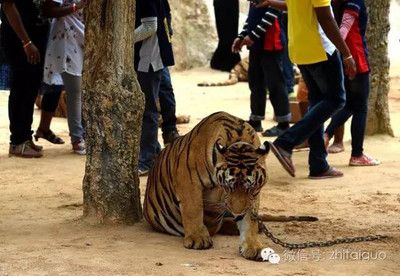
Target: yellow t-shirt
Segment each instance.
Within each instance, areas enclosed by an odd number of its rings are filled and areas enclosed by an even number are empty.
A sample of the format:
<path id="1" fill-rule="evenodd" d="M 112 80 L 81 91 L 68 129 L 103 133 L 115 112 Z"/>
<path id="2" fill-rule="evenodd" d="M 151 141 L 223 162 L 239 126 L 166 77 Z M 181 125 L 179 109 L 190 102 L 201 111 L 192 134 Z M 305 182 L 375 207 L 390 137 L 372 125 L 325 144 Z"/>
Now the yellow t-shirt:
<path id="1" fill-rule="evenodd" d="M 289 52 L 290 57 L 293 62 L 300 65 L 317 63 L 327 60 L 327 56 L 319 33 L 318 22 L 314 8 L 323 7 L 329 7 L 331 0 L 286 0 L 288 13 Z"/>

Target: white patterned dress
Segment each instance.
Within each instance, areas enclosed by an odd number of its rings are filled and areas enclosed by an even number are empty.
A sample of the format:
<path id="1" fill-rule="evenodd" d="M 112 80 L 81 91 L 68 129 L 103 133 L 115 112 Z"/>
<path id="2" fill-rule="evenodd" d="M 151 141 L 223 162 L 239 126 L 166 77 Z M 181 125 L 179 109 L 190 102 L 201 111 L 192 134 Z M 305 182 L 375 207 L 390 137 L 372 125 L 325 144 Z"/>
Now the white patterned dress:
<path id="1" fill-rule="evenodd" d="M 63 82 L 60 74 L 65 72 L 75 76 L 81 76 L 82 74 L 83 61 L 84 33 L 85 27 L 83 21 L 83 14 L 81 9 L 79 11 L 64 17 L 53 19 L 51 25 L 45 59 L 44 74 L 44 82 L 51 85 L 62 85 Z M 51 0 L 63 6 L 68 6 L 74 3 L 78 3 L 80 0 Z"/>

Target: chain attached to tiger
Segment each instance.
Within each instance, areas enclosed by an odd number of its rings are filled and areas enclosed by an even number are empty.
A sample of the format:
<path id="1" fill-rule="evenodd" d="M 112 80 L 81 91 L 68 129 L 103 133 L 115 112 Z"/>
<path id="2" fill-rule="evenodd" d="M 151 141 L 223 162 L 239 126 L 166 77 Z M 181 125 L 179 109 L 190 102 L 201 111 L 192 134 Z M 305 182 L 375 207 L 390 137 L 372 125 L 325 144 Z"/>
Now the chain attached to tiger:
<path id="1" fill-rule="evenodd" d="M 183 236 L 183 246 L 189 249 L 207 249 L 213 246 L 212 236 L 218 233 L 230 235 L 239 235 L 240 253 L 245 259 L 259 260 L 261 250 L 265 247 L 259 234 L 260 230 L 277 243 L 288 248 L 301 248 L 312 247 L 302 245 L 298 247 L 282 242 L 271 234 L 261 221 L 317 221 L 316 217 L 302 216 L 283 216 L 257 215 L 260 202 L 260 191 L 265 185 L 268 179 L 265 157 L 269 152 L 270 146 L 268 142 L 261 144 L 260 140 L 254 129 L 244 121 L 224 112 L 217 112 L 204 119 L 187 134 L 177 139 L 160 152 L 148 177 L 143 210 L 145 219 L 155 230 L 177 236 Z"/>

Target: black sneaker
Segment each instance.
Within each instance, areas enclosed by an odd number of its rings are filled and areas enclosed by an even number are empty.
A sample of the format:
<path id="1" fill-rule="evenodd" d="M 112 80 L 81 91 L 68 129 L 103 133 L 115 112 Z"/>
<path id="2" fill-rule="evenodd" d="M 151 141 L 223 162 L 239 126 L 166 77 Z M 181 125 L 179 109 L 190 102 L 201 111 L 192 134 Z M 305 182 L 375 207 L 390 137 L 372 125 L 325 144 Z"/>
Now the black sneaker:
<path id="1" fill-rule="evenodd" d="M 266 130 L 266 131 L 262 133 L 262 136 L 267 137 L 277 137 L 283 134 L 287 129 L 282 129 L 277 126 L 275 126 L 271 128 Z"/>
<path id="2" fill-rule="evenodd" d="M 177 130 L 173 130 L 175 131 L 166 132 L 168 133 L 163 133 L 162 136 L 164 144 L 165 145 L 172 143 L 173 141 L 180 137 L 180 136 Z"/>
<path id="3" fill-rule="evenodd" d="M 262 125 L 260 120 L 254 121 L 256 120 L 248 120 L 247 123 L 248 123 L 253 127 L 256 132 L 263 132 L 263 130 Z"/>

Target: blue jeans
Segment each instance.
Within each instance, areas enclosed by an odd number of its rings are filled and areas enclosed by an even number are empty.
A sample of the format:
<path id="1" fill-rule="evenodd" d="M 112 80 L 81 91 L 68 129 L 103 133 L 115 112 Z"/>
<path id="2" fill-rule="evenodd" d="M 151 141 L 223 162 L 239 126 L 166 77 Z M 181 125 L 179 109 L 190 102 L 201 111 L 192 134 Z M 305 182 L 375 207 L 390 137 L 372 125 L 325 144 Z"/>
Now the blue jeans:
<path id="1" fill-rule="evenodd" d="M 162 76 L 162 70 L 155 72 L 153 72 L 151 68 L 149 72 L 137 72 L 138 79 L 141 89 L 145 96 L 145 108 L 143 116 L 142 132 L 140 146 L 139 169 L 144 170 L 150 169 L 153 166 L 154 160 L 161 150 L 161 147 L 158 141 L 158 111 L 156 102 L 159 96 L 160 85 Z"/>
<path id="2" fill-rule="evenodd" d="M 161 114 L 163 121 L 162 125 L 161 125 L 163 134 L 168 133 L 172 131 L 177 131 L 176 124 L 176 104 L 174 92 L 171 81 L 170 73 L 168 67 L 165 67 L 162 72 L 162 76 L 160 85 L 159 94 L 159 98 Z"/>
<path id="3" fill-rule="evenodd" d="M 327 134 L 332 137 L 336 128 L 342 125 L 352 116 L 353 116 L 351 124 L 352 146 L 352 157 L 359 157 L 363 155 L 363 146 L 366 127 L 368 107 L 369 87 L 369 73 L 363 73 L 356 76 L 354 80 L 350 80 L 346 78 L 345 83 L 347 101 L 345 107 L 335 114 L 326 130 Z"/>
<path id="4" fill-rule="evenodd" d="M 77 143 L 84 140 L 85 131 L 83 127 L 82 120 L 82 76 L 75 76 L 64 71 L 61 75 L 63 80 L 64 86 L 66 93 L 67 115 L 68 126 L 72 144 Z"/>
<path id="5" fill-rule="evenodd" d="M 309 90 L 309 110 L 303 118 L 303 119 L 290 128 L 282 135 L 275 140 L 274 144 L 282 148 L 292 154 L 293 148 L 308 139 L 310 147 L 309 159 L 310 175 L 312 176 L 319 175 L 330 168 L 326 159 L 327 155 L 323 137 L 324 131 L 324 122 L 339 110 L 344 107 L 346 100 L 344 85 L 344 79 L 341 59 L 336 51 L 332 56 L 328 56 L 328 60 L 323 62 L 307 65 L 300 65 L 299 68 Z"/>
<path id="6" fill-rule="evenodd" d="M 248 75 L 249 79 L 249 87 L 251 91 L 250 99 L 251 113 L 250 119 L 256 121 L 264 120 L 265 116 L 267 95 L 266 88 L 269 90 L 269 98 L 274 109 L 275 117 L 277 122 L 290 122 L 291 116 L 288 95 L 285 84 L 282 65 L 282 52 L 278 51 L 250 50 Z"/>

